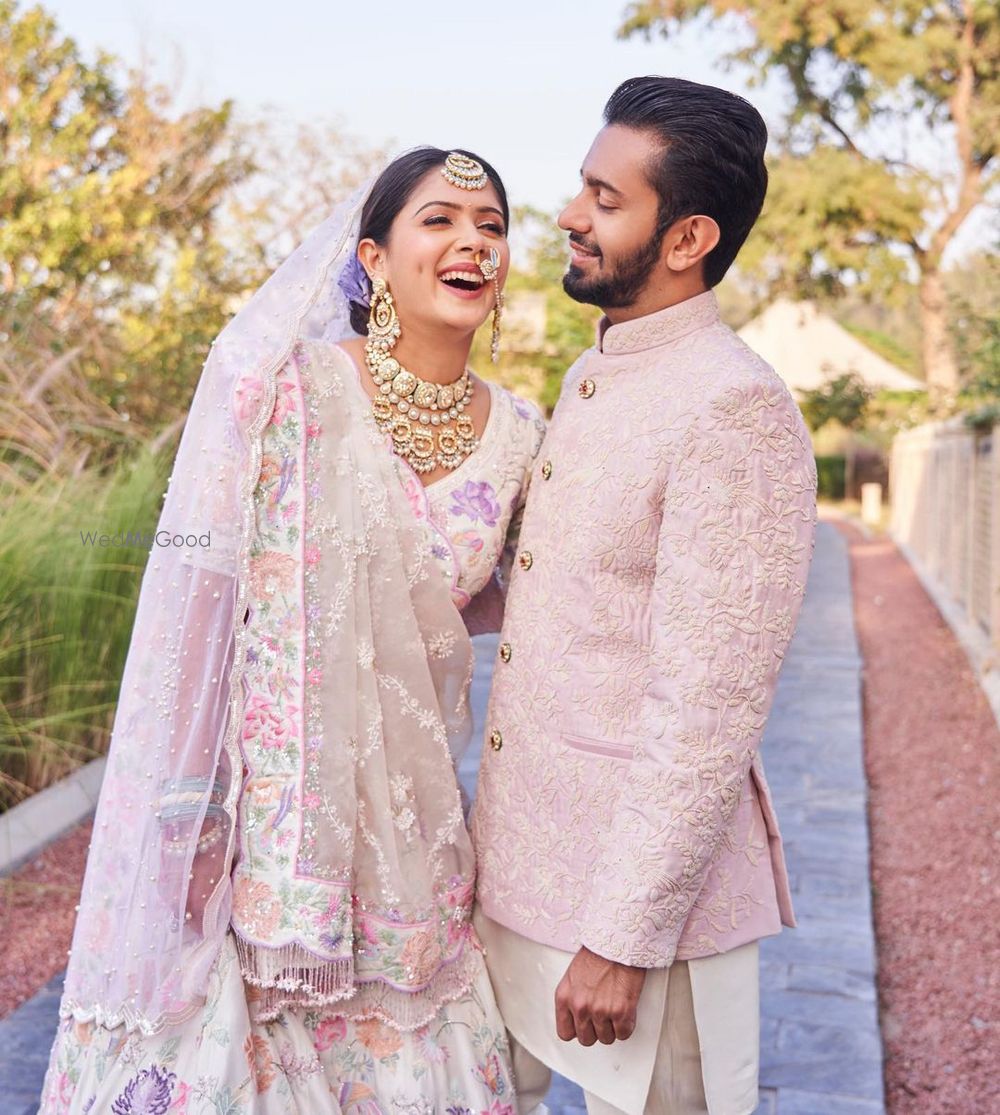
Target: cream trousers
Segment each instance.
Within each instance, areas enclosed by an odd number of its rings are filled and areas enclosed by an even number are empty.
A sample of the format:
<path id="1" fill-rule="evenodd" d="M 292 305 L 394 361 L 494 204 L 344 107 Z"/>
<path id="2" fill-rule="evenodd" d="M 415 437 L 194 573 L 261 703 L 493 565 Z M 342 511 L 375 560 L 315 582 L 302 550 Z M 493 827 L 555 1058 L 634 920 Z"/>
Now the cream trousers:
<path id="1" fill-rule="evenodd" d="M 561 1042 L 555 1033 L 554 992 L 573 955 L 532 941 L 488 918 L 476 906 L 473 923 L 486 951 L 486 961 L 497 1000 L 511 1039 L 520 1115 L 527 1115 L 543 1101 L 554 1070 L 583 1088 L 591 1115 L 751 1115 L 757 1105 L 759 1045 L 758 942 L 752 942 L 722 954 L 675 963 L 668 969 L 650 969 L 638 1005 L 636 1030 L 628 1041 L 585 1048 L 577 1042 Z"/>

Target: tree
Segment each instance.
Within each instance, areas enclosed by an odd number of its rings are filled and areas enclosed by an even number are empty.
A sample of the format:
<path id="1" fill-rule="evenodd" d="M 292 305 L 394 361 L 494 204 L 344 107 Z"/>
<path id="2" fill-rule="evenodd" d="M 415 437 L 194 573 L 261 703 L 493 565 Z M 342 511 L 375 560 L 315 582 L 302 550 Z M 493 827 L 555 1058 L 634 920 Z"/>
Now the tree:
<path id="1" fill-rule="evenodd" d="M 269 270 L 277 266 L 333 208 L 388 161 L 387 148 L 373 148 L 366 142 L 345 132 L 340 121 L 295 122 L 272 110 L 242 124 L 241 133 L 253 154 L 257 173 L 237 186 L 227 208 L 226 225 L 243 239 L 235 246 L 257 260 Z"/>
<path id="2" fill-rule="evenodd" d="M 102 52 L 90 63 L 42 7 L 19 11 L 13 0 L 0 0 L 0 291 L 0 327 L 15 346 L 45 337 L 52 356 L 77 346 L 79 361 L 97 396 L 126 416 L 155 423 L 186 402 L 211 337 L 225 319 L 228 304 L 252 279 L 245 265 L 224 250 L 217 233 L 217 215 L 235 184 L 253 173 L 253 164 L 232 123 L 233 104 L 175 113 L 170 91 L 149 81 L 140 71 L 124 75 L 114 57 Z"/>
<path id="3" fill-rule="evenodd" d="M 860 376 L 851 371 L 835 377 L 819 388 L 800 391 L 800 409 L 811 430 L 816 431 L 833 419 L 848 430 L 855 430 L 863 425 L 867 409 L 874 394 Z"/>
<path id="4" fill-rule="evenodd" d="M 874 393 L 857 373 L 849 372 L 834 377 L 818 388 L 800 391 L 799 405 L 806 422 L 814 433 L 830 422 L 836 423 L 848 433 L 847 445 L 844 455 L 844 491 L 849 497 L 854 493 L 855 485 L 857 446 L 856 435 L 865 425 Z M 821 458 L 817 457 L 818 466 Z"/>
<path id="5" fill-rule="evenodd" d="M 948 272 L 948 287 L 964 401 L 971 405 L 1000 404 L 1000 257 L 995 253 L 975 255 Z"/>
<path id="6" fill-rule="evenodd" d="M 795 100 L 772 172 L 772 191 L 758 230 L 741 259 L 798 290 L 831 292 L 848 280 L 872 291 L 887 289 L 913 267 L 918 274 L 922 361 L 928 383 L 940 396 L 953 397 L 958 387 L 958 365 L 948 326 L 942 259 L 960 226 L 975 208 L 995 197 L 1000 120 L 1000 27 L 994 0 L 839 0 L 645 0 L 628 5 L 619 35 L 671 36 L 684 24 L 728 16 L 751 34 L 750 44 L 726 57 L 730 64 L 751 66 L 757 79 L 782 74 Z M 922 124 L 919 161 L 910 148 L 914 120 Z M 941 144 L 951 150 L 942 160 L 934 148 Z"/>
<path id="7" fill-rule="evenodd" d="M 141 431 L 180 423 L 212 339 L 229 316 L 327 209 L 371 170 L 374 156 L 327 125 L 290 129 L 268 120 L 239 121 L 232 101 L 178 112 L 175 92 L 101 51 L 89 62 L 43 7 L 21 9 L 15 0 L 0 0 L 0 338 L 4 343 L 3 365 L 46 377 L 49 393 L 65 390 L 70 406 L 53 405 L 51 413 L 95 414 L 100 420 L 78 422 L 90 430 L 92 447 L 113 458 L 117 452 L 107 421 L 109 409 Z M 24 401 L 4 399 L 16 377 L 0 382 L 0 403 L 5 414 Z M 83 402 L 80 383 L 90 383 L 95 406 Z"/>

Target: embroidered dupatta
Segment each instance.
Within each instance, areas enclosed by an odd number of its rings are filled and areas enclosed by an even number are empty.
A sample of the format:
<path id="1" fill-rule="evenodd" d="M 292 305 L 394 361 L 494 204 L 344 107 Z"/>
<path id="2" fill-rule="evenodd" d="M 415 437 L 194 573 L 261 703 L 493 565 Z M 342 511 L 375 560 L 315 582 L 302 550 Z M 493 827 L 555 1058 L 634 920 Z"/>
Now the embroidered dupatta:
<path id="1" fill-rule="evenodd" d="M 352 335 L 338 277 L 356 248 L 358 220 L 370 183 L 313 232 L 220 333 L 207 360 L 179 446 L 153 552 L 142 580 L 60 1013 L 151 1033 L 196 1013 L 225 933 L 233 931 L 254 1010 L 266 1020 L 289 1006 L 335 1004 L 344 1015 L 375 1016 L 403 1030 L 420 1026 L 471 984 L 470 917 L 475 865 L 452 763 L 468 743 L 472 649 L 466 628 L 431 560 L 423 531 L 404 495 L 399 462 L 379 433 L 346 356 L 330 342 Z"/>

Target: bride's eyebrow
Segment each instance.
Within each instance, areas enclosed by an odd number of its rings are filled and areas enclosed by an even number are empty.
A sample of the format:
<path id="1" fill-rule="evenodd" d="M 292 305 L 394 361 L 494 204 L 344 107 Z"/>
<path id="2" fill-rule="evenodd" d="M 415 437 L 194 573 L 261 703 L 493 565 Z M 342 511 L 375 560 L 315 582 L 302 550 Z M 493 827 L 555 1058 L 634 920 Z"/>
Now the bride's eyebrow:
<path id="1" fill-rule="evenodd" d="M 456 203 L 445 201 L 430 201 L 422 206 L 415 212 L 414 216 L 419 215 L 420 212 L 430 207 L 444 207 L 456 211 L 460 211 L 463 207 Z M 496 208 L 491 206 L 481 206 L 476 208 L 476 212 L 483 213 L 494 213 L 502 218 L 502 212 Z"/>

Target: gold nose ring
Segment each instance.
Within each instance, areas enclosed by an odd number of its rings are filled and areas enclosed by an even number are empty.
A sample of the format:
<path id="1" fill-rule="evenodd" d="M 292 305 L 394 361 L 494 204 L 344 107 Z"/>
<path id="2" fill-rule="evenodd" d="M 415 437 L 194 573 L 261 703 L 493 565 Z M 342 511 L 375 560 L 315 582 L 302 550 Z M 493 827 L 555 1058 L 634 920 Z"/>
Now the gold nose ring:
<path id="1" fill-rule="evenodd" d="M 485 279 L 490 280 L 495 278 L 499 269 L 500 257 L 498 250 L 495 248 L 491 248 L 487 259 L 480 259 L 482 252 L 477 250 L 476 257 L 476 262 Z"/>

